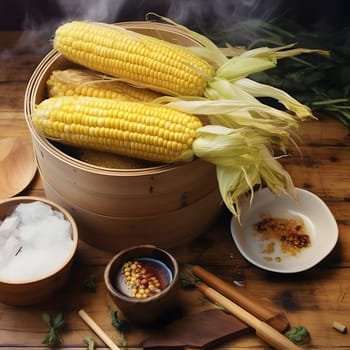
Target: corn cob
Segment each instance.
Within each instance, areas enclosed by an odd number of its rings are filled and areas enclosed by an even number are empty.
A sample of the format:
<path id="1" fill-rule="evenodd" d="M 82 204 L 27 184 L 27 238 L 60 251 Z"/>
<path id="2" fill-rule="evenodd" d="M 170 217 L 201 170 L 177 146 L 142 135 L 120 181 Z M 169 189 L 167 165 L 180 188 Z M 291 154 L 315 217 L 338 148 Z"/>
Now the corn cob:
<path id="1" fill-rule="evenodd" d="M 160 162 L 190 161 L 194 157 L 192 146 L 196 131 L 202 124 L 199 118 L 173 109 L 168 107 L 137 102 L 129 102 L 102 98 L 74 96 L 48 98 L 38 105 L 32 116 L 33 124 L 48 137 L 70 145 L 110 152 L 151 161 Z"/>
<path id="2" fill-rule="evenodd" d="M 277 100 L 300 119 L 309 118 L 311 114 L 311 110 L 283 91 L 270 86 L 251 82 L 246 76 L 275 67 L 279 58 L 290 57 L 304 53 L 315 52 L 324 54 L 323 50 L 309 50 L 301 48 L 288 50 L 284 47 L 274 48 L 259 48 L 246 51 L 239 55 L 228 59 L 222 51 L 212 42 L 204 36 L 180 26 L 184 33 L 203 46 L 199 48 L 186 48 L 152 37 L 134 32 L 121 27 L 102 23 L 93 23 L 76 21 L 61 25 L 56 31 L 54 41 L 54 47 L 66 58 L 85 67 L 117 78 L 123 81 L 154 90 L 173 96 L 192 96 L 193 98 L 204 97 L 211 99 L 224 99 L 226 94 L 226 81 L 230 82 L 232 92 L 240 90 L 254 97 L 270 97 Z M 212 83 L 216 85 L 214 95 Z"/>
<path id="3" fill-rule="evenodd" d="M 148 103 L 132 102 L 101 98 L 80 96 L 62 96 L 49 98 L 41 102 L 34 111 L 32 117 L 33 125 L 48 138 L 70 145 L 114 153 L 155 162 L 168 162 L 191 161 L 195 156 L 216 165 L 219 187 L 222 198 L 229 210 L 239 218 L 240 212 L 240 198 L 249 190 L 253 196 L 253 186 L 266 184 L 273 193 L 291 193 L 294 187 L 289 175 L 272 155 L 268 147 L 269 139 L 257 133 L 251 128 L 243 128 L 233 129 L 217 125 L 203 125 L 200 119 L 194 116 L 174 109 L 168 106 L 157 105 Z"/>
<path id="4" fill-rule="evenodd" d="M 67 69 L 65 70 L 58 70 L 52 72 L 47 82 L 48 92 L 49 97 L 78 95 L 85 96 L 118 99 L 133 101 L 141 101 L 150 102 L 161 95 L 148 89 L 138 88 L 120 81 L 112 80 L 110 78 L 102 76 L 94 72 L 80 69 Z"/>
<path id="5" fill-rule="evenodd" d="M 166 94 L 175 95 L 202 96 L 209 80 L 214 76 L 215 70 L 208 62 L 186 49 L 170 43 L 148 36 L 128 31 L 121 27 L 99 23 L 92 23 L 75 21 L 61 25 L 56 31 L 54 41 L 54 48 L 70 60 L 93 70 L 109 75 L 121 78 L 126 81 L 136 82 L 140 85 L 154 89 Z"/>

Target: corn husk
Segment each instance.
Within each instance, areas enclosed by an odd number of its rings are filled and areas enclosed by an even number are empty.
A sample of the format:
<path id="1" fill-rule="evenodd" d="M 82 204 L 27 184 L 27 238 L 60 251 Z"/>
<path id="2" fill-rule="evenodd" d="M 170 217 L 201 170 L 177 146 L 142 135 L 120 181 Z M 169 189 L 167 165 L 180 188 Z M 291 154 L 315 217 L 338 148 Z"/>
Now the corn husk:
<path id="1" fill-rule="evenodd" d="M 251 201 L 254 195 L 254 187 L 267 185 L 271 191 L 276 194 L 287 193 L 293 196 L 294 190 L 294 186 L 290 175 L 286 172 L 278 161 L 278 157 L 273 156 L 271 152 L 268 148 L 269 139 L 262 136 L 254 132 L 248 128 L 234 129 L 218 126 L 209 125 L 198 129 L 196 138 L 193 144 L 193 151 L 195 155 L 209 162 L 216 164 L 217 176 L 220 192 L 223 200 L 227 208 L 239 219 L 240 217 L 240 202 L 243 195 L 250 192 Z"/>

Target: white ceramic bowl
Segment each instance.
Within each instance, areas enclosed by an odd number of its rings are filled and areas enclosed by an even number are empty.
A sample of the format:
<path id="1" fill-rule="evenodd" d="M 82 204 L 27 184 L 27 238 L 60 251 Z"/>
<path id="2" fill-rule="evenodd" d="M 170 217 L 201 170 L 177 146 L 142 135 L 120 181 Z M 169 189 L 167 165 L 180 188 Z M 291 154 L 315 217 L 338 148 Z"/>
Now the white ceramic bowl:
<path id="1" fill-rule="evenodd" d="M 333 249 L 338 239 L 338 227 L 335 219 L 331 212 L 324 202 L 316 195 L 308 191 L 296 188 L 297 200 L 293 199 L 286 195 L 276 196 L 270 192 L 267 188 L 255 192 L 251 206 L 248 200 L 242 205 L 242 211 L 241 224 L 234 217 L 231 222 L 231 230 L 232 236 L 237 247 L 241 254 L 250 262 L 256 266 L 265 270 L 282 273 L 294 273 L 303 271 L 312 268 L 327 256 Z M 261 219 L 262 215 L 275 218 L 294 219 L 303 220 L 306 232 L 309 236 L 311 243 L 308 247 L 303 248 L 295 255 L 287 254 L 283 253 L 280 248 L 278 242 L 275 242 L 273 252 L 267 250 L 266 246 L 274 240 L 272 238 L 264 242 L 254 230 L 254 225 L 258 223 Z"/>

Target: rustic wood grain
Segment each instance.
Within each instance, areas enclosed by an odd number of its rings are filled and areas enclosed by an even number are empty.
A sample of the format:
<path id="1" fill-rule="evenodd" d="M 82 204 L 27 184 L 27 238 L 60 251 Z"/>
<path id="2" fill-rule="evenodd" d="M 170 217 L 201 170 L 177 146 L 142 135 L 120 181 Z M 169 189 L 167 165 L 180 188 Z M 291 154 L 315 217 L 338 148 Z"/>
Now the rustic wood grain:
<path id="1" fill-rule="evenodd" d="M 231 215 L 225 211 L 212 229 L 186 246 L 171 250 L 180 264 L 198 264 L 228 281 L 241 280 L 245 282 L 244 288 L 259 299 L 271 302 L 284 311 L 292 325 L 305 325 L 311 333 L 312 343 L 304 348 L 337 349 L 350 349 L 350 334 L 341 334 L 332 328 L 332 322 L 337 321 L 349 327 L 350 299 L 350 146 L 349 131 L 338 121 L 327 116 L 319 116 L 318 120 L 302 123 L 299 133 L 303 142 L 300 146 L 302 158 L 292 146 L 288 151 L 290 156 L 280 160 L 290 173 L 296 186 L 312 191 L 325 201 L 336 218 L 339 229 L 339 242 L 329 256 L 313 269 L 299 274 L 281 275 L 263 271 L 249 264 L 240 254 L 234 245 L 229 229 Z M 92 334 L 90 330 L 78 316 L 78 310 L 83 307 L 105 331 L 120 345 L 121 335 L 112 327 L 108 312 L 109 308 L 116 310 L 106 293 L 103 281 L 104 267 L 113 254 L 94 248 L 80 241 L 69 284 L 48 302 L 33 307 L 13 307 L 0 303 L 0 349 L 42 349 L 42 341 L 47 329 L 41 318 L 43 312 L 54 314 L 60 311 L 64 313 L 67 324 L 61 333 L 61 348 L 71 350 L 84 348 L 83 338 Z M 0 132 L 0 137 L 19 136 L 30 138 L 23 111 L 23 101 L 27 83 L 35 67 L 43 56 L 44 52 L 35 52 L 34 48 L 19 42 L 21 32 L 2 32 L 0 36 Z M 217 349 L 246 350 L 268 349 L 267 345 L 251 333 L 220 345 Z M 195 290 L 181 290 L 181 299 L 184 306 L 192 312 L 212 306 Z M 133 349 L 153 331 L 132 327 L 127 336 L 128 349 Z M 22 195 L 44 196 L 39 173 Z M 83 279 L 94 274 L 97 279 L 97 293 L 87 293 L 83 287 Z M 94 336 L 100 349 L 106 348 L 100 339 Z"/>

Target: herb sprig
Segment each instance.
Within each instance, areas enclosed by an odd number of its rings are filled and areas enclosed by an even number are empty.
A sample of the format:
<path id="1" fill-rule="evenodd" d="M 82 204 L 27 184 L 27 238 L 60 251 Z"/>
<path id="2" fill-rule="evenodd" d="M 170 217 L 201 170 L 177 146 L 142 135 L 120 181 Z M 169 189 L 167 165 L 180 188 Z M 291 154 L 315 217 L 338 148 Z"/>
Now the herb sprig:
<path id="1" fill-rule="evenodd" d="M 94 337 L 89 336 L 85 338 L 82 340 L 86 343 L 87 347 L 87 350 L 95 350 L 95 342 L 93 338 Z"/>
<path id="2" fill-rule="evenodd" d="M 309 342 L 310 342 L 311 338 L 309 331 L 303 326 L 298 326 L 292 328 L 283 334 L 286 336 L 286 337 L 296 344 L 301 345 L 305 344 Z"/>
<path id="3" fill-rule="evenodd" d="M 51 316 L 47 313 L 46 312 L 42 314 L 42 316 L 43 321 L 47 324 L 48 328 L 48 332 L 41 343 L 51 346 L 56 345 L 61 343 L 61 341 L 59 335 L 59 329 L 60 329 L 65 325 L 65 321 L 62 313 L 61 312 L 56 315 L 52 320 Z"/>
<path id="4" fill-rule="evenodd" d="M 118 315 L 118 311 L 109 310 L 109 315 L 111 319 L 111 322 L 114 327 L 120 331 L 122 337 L 121 338 L 121 346 L 122 346 L 126 347 L 127 345 L 126 336 L 129 326 L 128 322 L 126 320 L 120 319 Z"/>
<path id="5" fill-rule="evenodd" d="M 85 291 L 91 293 L 95 293 L 97 289 L 97 278 L 95 274 L 91 274 L 84 279 L 83 283 L 83 287 Z"/>

